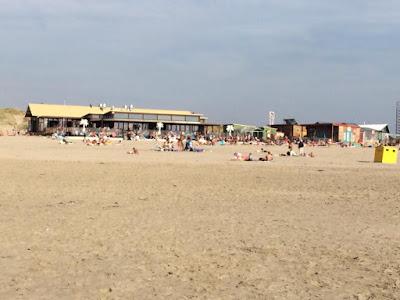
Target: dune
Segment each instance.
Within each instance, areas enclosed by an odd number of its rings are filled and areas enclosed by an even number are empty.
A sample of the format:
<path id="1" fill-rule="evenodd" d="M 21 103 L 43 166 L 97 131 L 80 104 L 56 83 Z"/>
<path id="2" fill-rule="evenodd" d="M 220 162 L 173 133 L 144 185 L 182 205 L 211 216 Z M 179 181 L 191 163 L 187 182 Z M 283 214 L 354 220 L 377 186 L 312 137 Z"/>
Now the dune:
<path id="1" fill-rule="evenodd" d="M 27 122 L 25 118 L 25 114 L 24 112 L 17 109 L 11 108 L 0 108 L 0 131 L 7 132 L 7 131 L 16 130 L 23 130 L 27 128 Z"/>

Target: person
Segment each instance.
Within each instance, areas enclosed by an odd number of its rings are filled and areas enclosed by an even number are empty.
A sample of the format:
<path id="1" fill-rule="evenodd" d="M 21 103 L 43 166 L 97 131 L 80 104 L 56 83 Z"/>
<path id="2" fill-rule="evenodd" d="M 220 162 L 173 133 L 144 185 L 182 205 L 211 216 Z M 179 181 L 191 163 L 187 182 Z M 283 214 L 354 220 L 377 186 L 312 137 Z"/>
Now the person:
<path id="1" fill-rule="evenodd" d="M 139 151 L 134 147 L 133 146 L 132 150 L 127 152 L 127 154 L 135 155 L 139 154 Z"/>
<path id="2" fill-rule="evenodd" d="M 187 136 L 185 148 L 185 151 L 191 151 L 195 150 L 193 148 L 193 144 L 192 140 L 190 136 Z"/>
<path id="3" fill-rule="evenodd" d="M 252 157 L 252 153 L 250 153 L 247 155 L 237 152 L 236 153 L 235 151 L 233 160 L 247 161 L 251 161 L 253 160 Z"/>
<path id="4" fill-rule="evenodd" d="M 181 137 L 179 137 L 177 141 L 177 150 L 179 151 L 183 151 L 184 149 L 183 138 Z"/>
<path id="5" fill-rule="evenodd" d="M 301 156 L 305 156 L 304 147 L 304 143 L 302 139 L 300 139 L 298 144 L 299 154 Z"/>
<path id="6" fill-rule="evenodd" d="M 271 152 L 270 151 L 266 151 L 267 153 L 265 157 L 262 157 L 258 159 L 261 161 L 271 161 L 273 160 L 273 156 Z"/>

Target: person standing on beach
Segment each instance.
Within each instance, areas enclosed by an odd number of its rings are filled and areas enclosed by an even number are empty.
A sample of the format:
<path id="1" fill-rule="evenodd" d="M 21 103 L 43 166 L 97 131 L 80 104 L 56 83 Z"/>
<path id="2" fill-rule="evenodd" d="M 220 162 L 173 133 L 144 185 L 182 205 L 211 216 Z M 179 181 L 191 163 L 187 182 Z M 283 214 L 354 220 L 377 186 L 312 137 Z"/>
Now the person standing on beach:
<path id="1" fill-rule="evenodd" d="M 299 155 L 301 156 L 305 156 L 304 147 L 305 146 L 303 141 L 304 140 L 300 139 L 298 145 L 299 151 Z"/>

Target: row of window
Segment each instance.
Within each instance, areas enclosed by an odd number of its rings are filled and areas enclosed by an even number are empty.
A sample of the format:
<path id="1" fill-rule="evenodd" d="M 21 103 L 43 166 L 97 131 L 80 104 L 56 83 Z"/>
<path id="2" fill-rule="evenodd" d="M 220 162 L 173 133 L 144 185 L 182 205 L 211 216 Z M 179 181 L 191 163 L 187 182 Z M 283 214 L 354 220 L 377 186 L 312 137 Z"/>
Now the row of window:
<path id="1" fill-rule="evenodd" d="M 189 122 L 199 122 L 199 117 L 197 116 L 190 116 L 170 115 L 166 115 L 148 114 L 126 113 L 115 113 L 115 114 L 107 116 L 108 117 L 116 119 L 127 119 L 142 120 L 163 121 L 176 121 L 180 122 L 184 121 Z"/>
<path id="2" fill-rule="evenodd" d="M 79 122 L 78 120 L 70 119 L 49 118 L 39 118 L 39 126 L 42 128 L 48 128 L 67 127 L 79 127 Z"/>
<path id="3" fill-rule="evenodd" d="M 171 124 L 167 124 L 164 129 L 167 131 L 178 132 L 187 132 L 185 133 L 192 132 L 198 132 L 199 130 L 199 126 L 197 125 L 183 125 Z"/>
<path id="4" fill-rule="evenodd" d="M 107 124 L 109 127 L 113 129 L 117 129 L 126 131 L 131 130 L 148 130 L 149 128 L 149 124 L 147 123 L 141 123 L 123 122 L 112 122 L 109 124 Z"/>
<path id="5" fill-rule="evenodd" d="M 124 131 L 133 130 L 156 130 L 156 128 L 155 124 L 147 123 L 143 123 L 121 122 L 110 122 L 112 123 L 106 125 L 110 127 L 110 128 L 124 130 Z M 199 130 L 199 126 L 197 125 L 184 125 L 170 124 L 166 124 L 163 129 L 163 130 L 167 131 L 180 132 L 198 132 Z"/>

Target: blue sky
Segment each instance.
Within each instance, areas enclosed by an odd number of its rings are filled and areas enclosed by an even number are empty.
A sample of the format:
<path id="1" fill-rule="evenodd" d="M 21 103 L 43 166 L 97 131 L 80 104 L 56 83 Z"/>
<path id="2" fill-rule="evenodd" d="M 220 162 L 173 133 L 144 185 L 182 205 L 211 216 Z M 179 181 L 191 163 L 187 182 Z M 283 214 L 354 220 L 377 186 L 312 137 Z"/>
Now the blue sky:
<path id="1" fill-rule="evenodd" d="M 105 102 L 113 105 L 133 104 L 138 107 L 187 109 L 204 113 L 215 121 L 263 124 L 270 109 L 276 111 L 278 119 L 294 117 L 301 121 L 394 122 L 394 102 L 400 98 L 400 1 L 378 0 L 326 1 L 316 0 L 158 0 L 134 1 L 122 0 L 0 0 L 0 106 L 14 106 L 24 108 L 28 101 L 54 103 L 84 104 Z"/>

